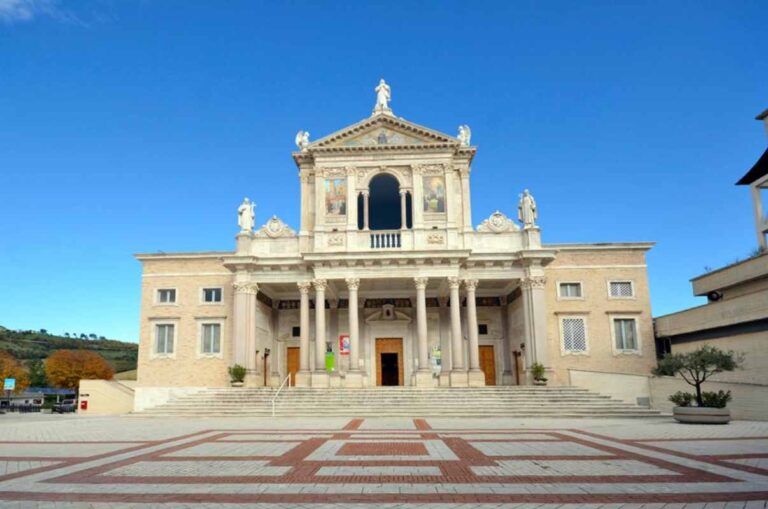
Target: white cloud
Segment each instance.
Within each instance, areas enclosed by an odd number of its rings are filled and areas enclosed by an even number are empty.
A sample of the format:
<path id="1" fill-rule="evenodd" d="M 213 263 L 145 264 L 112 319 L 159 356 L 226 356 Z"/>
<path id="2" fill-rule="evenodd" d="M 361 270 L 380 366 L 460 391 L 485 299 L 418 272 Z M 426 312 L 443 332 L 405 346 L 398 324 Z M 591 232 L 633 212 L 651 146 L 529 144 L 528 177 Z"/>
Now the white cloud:
<path id="1" fill-rule="evenodd" d="M 26 22 L 40 16 L 46 16 L 65 21 L 75 19 L 72 15 L 60 9 L 58 5 L 58 0 L 0 0 L 0 21 L 7 23 Z"/>

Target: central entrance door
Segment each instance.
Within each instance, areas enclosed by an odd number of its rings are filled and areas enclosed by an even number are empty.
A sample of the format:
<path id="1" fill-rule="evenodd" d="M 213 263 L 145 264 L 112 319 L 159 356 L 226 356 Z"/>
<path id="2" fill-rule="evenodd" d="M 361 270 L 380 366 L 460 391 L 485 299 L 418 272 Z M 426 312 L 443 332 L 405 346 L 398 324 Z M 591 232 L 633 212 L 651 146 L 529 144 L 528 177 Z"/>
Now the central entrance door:
<path id="1" fill-rule="evenodd" d="M 382 386 L 396 386 L 403 385 L 403 343 L 402 338 L 376 338 L 376 359 L 377 385 Z"/>
<path id="2" fill-rule="evenodd" d="M 290 374 L 290 385 L 295 387 L 295 380 L 296 374 L 300 368 L 300 351 L 299 347 L 287 347 L 287 369 Z"/>
<path id="3" fill-rule="evenodd" d="M 496 385 L 496 377 L 495 360 L 494 345 L 481 345 L 479 348 L 480 366 L 485 376 L 485 386 Z"/>

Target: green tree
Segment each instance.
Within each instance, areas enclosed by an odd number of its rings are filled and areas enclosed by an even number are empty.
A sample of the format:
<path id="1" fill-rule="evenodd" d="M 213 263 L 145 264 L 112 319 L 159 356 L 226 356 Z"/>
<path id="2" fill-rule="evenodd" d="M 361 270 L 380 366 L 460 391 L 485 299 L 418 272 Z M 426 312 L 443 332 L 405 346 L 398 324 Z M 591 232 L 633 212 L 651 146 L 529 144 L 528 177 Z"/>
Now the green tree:
<path id="1" fill-rule="evenodd" d="M 724 351 L 708 345 L 686 353 L 669 354 L 659 361 L 657 366 L 652 373 L 658 376 L 669 376 L 680 375 L 684 381 L 695 388 L 695 398 L 698 406 L 705 406 L 702 396 L 701 385 L 713 375 L 726 371 L 732 371 L 741 366 L 742 360 L 732 351 Z"/>
<path id="2" fill-rule="evenodd" d="M 45 372 L 45 367 L 43 361 L 39 360 L 30 360 L 27 364 L 29 380 L 32 387 L 46 387 L 48 383 Z"/>

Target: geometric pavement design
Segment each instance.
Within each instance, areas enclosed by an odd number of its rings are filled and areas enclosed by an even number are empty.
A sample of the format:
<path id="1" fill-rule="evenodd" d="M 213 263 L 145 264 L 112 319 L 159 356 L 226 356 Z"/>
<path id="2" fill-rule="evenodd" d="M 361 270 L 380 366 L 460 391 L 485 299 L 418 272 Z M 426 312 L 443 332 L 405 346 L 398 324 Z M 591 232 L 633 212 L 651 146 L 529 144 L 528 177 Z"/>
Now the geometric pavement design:
<path id="1" fill-rule="evenodd" d="M 768 501 L 768 437 L 663 438 L 623 439 L 578 429 L 433 429 L 426 419 L 414 419 L 409 429 L 367 429 L 363 419 L 351 419 L 345 426 L 332 430 L 211 429 L 157 440 L 68 442 L 0 441 L 0 505 L 14 501 L 41 502 L 152 504 L 282 504 L 286 506 L 321 504 L 432 504 L 481 506 L 485 504 L 526 503 L 552 504 L 685 503 L 732 502 L 734 507 L 752 507 L 747 501 Z"/>

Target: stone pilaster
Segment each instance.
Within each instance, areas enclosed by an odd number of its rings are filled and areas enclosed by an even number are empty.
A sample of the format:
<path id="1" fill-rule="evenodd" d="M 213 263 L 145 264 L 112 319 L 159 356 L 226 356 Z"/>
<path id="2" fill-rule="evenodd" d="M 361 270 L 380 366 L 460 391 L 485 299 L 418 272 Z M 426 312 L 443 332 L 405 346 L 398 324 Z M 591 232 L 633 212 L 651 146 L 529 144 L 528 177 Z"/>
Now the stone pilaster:
<path id="1" fill-rule="evenodd" d="M 526 370 L 532 364 L 537 362 L 549 368 L 549 363 L 547 346 L 546 311 L 546 298 L 545 294 L 546 278 L 542 275 L 530 275 L 521 279 L 521 286 L 523 302 L 526 354 Z"/>

